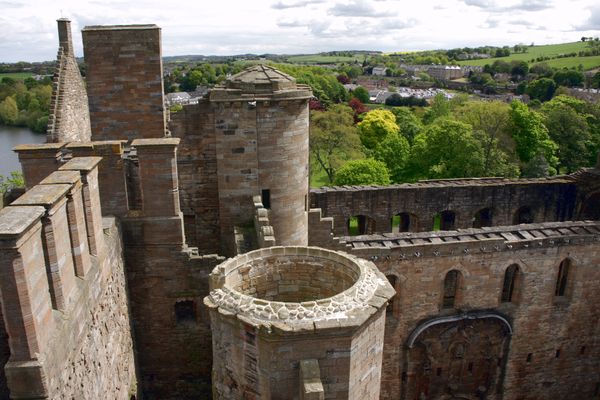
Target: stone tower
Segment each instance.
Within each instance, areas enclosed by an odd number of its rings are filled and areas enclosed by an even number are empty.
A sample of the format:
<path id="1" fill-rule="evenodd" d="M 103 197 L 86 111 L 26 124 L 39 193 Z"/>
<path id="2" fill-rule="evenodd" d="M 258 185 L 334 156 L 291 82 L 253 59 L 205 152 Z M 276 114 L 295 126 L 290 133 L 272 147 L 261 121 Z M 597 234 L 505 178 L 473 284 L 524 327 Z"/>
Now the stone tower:
<path id="1" fill-rule="evenodd" d="M 210 276 L 210 294 L 203 300 L 210 310 L 213 348 L 213 399 L 290 399 L 309 400 L 322 398 L 345 400 L 379 400 L 386 303 L 396 293 L 372 262 L 343 253 L 312 247 L 271 247 L 250 252 L 226 261 L 215 268 Z"/>
<path id="2" fill-rule="evenodd" d="M 309 148 L 309 121 L 308 100 L 313 96 L 309 86 L 297 84 L 293 78 L 269 66 L 257 65 L 231 77 L 225 84 L 211 91 L 210 100 L 214 109 L 219 202 L 219 212 L 223 250 L 227 254 L 233 254 L 233 232 L 235 226 L 243 225 L 251 221 L 253 209 L 252 196 L 261 195 L 263 204 L 269 210 L 269 218 L 276 234 L 279 245 L 308 245 L 308 215 L 307 211 Z"/>

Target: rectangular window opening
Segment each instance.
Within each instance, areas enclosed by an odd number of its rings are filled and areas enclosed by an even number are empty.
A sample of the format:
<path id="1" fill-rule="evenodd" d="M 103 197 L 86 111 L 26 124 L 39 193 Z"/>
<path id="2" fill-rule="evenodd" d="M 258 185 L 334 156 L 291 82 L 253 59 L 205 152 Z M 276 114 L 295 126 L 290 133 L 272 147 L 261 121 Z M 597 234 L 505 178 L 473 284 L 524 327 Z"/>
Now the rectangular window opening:
<path id="1" fill-rule="evenodd" d="M 438 377 L 442 375 L 442 368 L 437 368 L 436 373 L 436 374 Z"/>
<path id="2" fill-rule="evenodd" d="M 527 361 L 528 363 L 532 362 L 532 358 L 533 354 L 531 353 L 530 352 L 527 356 L 526 362 Z"/>
<path id="3" fill-rule="evenodd" d="M 261 194 L 261 200 L 264 208 L 269 209 L 271 208 L 270 193 L 270 189 L 262 189 Z"/>
<path id="4" fill-rule="evenodd" d="M 561 353 L 561 350 L 559 349 L 557 349 L 555 354 L 555 358 L 559 358 Z"/>
<path id="5" fill-rule="evenodd" d="M 582 346 L 580 349 L 580 355 L 584 355 L 586 350 L 586 346 Z"/>

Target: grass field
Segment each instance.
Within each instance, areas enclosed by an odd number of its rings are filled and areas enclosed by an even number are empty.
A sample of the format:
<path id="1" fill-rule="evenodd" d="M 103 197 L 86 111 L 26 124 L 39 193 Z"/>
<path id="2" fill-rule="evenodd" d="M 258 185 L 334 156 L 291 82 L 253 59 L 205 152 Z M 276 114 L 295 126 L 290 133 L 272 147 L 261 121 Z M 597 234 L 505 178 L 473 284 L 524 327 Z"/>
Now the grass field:
<path id="1" fill-rule="evenodd" d="M 0 80 L 5 77 L 8 77 L 17 80 L 22 80 L 28 77 L 31 77 L 33 74 L 29 72 L 18 72 L 16 73 L 0 73 Z"/>
<path id="2" fill-rule="evenodd" d="M 287 59 L 287 62 L 291 63 L 300 64 L 325 64 L 347 62 L 352 62 L 356 60 L 362 60 L 363 56 L 361 57 L 357 55 L 353 57 L 341 56 L 330 56 L 315 54 L 313 55 L 304 55 L 292 56 Z"/>
<path id="3" fill-rule="evenodd" d="M 515 53 L 507 57 L 460 61 L 458 64 L 463 65 L 483 66 L 487 64 L 492 64 L 495 60 L 500 60 L 509 62 L 513 60 L 522 60 L 532 64 L 538 63 L 530 61 L 540 57 L 555 57 L 562 54 L 566 54 L 588 49 L 587 43 L 581 42 L 568 43 L 528 47 L 526 53 Z M 600 66 L 600 56 L 594 56 L 590 57 L 577 57 L 557 58 L 544 61 L 553 67 L 560 68 L 564 67 L 569 68 L 576 67 L 581 63 L 585 70 L 591 69 Z"/>

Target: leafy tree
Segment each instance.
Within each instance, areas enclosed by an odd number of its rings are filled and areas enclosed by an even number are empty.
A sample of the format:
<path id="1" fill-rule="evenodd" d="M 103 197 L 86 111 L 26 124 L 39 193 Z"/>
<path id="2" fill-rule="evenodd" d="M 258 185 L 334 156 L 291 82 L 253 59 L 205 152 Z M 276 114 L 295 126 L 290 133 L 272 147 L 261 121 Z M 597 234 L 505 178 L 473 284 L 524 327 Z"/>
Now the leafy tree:
<path id="1" fill-rule="evenodd" d="M 592 78 L 591 83 L 592 88 L 596 88 L 596 89 L 600 88 L 600 71 L 594 74 Z"/>
<path id="2" fill-rule="evenodd" d="M 538 113 L 529 109 L 526 105 L 519 101 L 512 101 L 510 110 L 511 124 L 510 130 L 515 141 L 516 145 L 516 152 L 522 163 L 526 164 L 539 155 L 542 155 L 546 160 L 549 166 L 553 168 L 558 164 L 558 160 L 556 156 L 557 145 L 550 139 L 547 128 L 543 123 L 542 116 Z"/>
<path id="3" fill-rule="evenodd" d="M 388 134 L 398 133 L 399 129 L 396 123 L 396 119 L 393 113 L 387 110 L 377 109 L 367 113 L 361 122 L 357 125 L 359 130 L 361 142 L 366 148 L 370 150 L 374 149 L 379 142 L 383 141 Z"/>
<path id="4" fill-rule="evenodd" d="M 410 144 L 412 142 L 414 137 L 418 134 L 423 130 L 423 125 L 417 116 L 409 109 L 405 107 L 397 107 L 391 110 L 394 115 L 401 134 L 406 137 Z"/>
<path id="5" fill-rule="evenodd" d="M 547 64 L 547 63 L 543 62 L 542 63 L 538 63 L 534 65 L 531 67 L 529 72 L 537 75 L 540 77 L 552 77 L 553 73 L 554 73 L 552 68 Z"/>
<path id="6" fill-rule="evenodd" d="M 461 107 L 456 110 L 455 115 L 457 119 L 472 126 L 474 137 L 478 139 L 481 144 L 483 151 L 483 176 L 499 176 L 516 177 L 519 173 L 519 168 L 514 155 L 515 147 L 515 143 L 510 133 L 510 107 L 505 103 L 497 101 L 490 102 L 472 101 L 466 103 Z"/>
<path id="7" fill-rule="evenodd" d="M 443 93 L 439 93 L 434 96 L 430 107 L 426 112 L 423 117 L 423 121 L 427 124 L 429 124 L 436 120 L 437 118 L 449 116 L 451 111 L 451 106 L 449 101 Z"/>
<path id="8" fill-rule="evenodd" d="M 356 123 L 360 121 L 360 115 L 365 113 L 369 111 L 369 110 L 360 100 L 355 97 L 354 97 L 349 100 L 348 105 L 354 112 L 354 120 Z"/>
<path id="9" fill-rule="evenodd" d="M 334 183 L 337 185 L 386 185 L 390 183 L 389 173 L 384 162 L 373 159 L 360 159 L 350 161 L 343 165 L 337 172 Z"/>
<path id="10" fill-rule="evenodd" d="M 458 121 L 447 119 L 440 119 L 428 127 L 425 131 L 415 137 L 407 167 L 407 176 L 411 179 L 438 178 L 453 178 L 481 176 L 484 171 L 484 164 L 483 149 L 480 143 L 474 136 L 470 125 Z"/>
<path id="11" fill-rule="evenodd" d="M 387 135 L 385 139 L 378 143 L 373 152 L 374 158 L 385 163 L 390 175 L 391 181 L 395 183 L 398 183 L 403 181 L 405 174 L 405 165 L 410 153 L 410 146 L 406 138 L 402 135 L 398 133 L 392 133 Z"/>
<path id="12" fill-rule="evenodd" d="M 17 120 L 19 111 L 16 102 L 14 98 L 9 96 L 4 99 L 0 104 L 0 119 L 4 124 L 9 125 L 14 125 Z"/>
<path id="13" fill-rule="evenodd" d="M 522 78 L 526 76 L 529 71 L 529 66 L 527 62 L 523 61 L 515 60 L 510 63 L 511 68 L 510 72 L 513 77 L 517 77 Z"/>
<path id="14" fill-rule="evenodd" d="M 585 78 L 582 72 L 575 70 L 563 69 L 555 72 L 553 78 L 556 84 L 557 85 L 569 87 L 579 87 L 583 85 Z"/>
<path id="15" fill-rule="evenodd" d="M 22 173 L 17 171 L 12 171 L 10 177 L 6 177 L 0 174 L 0 194 L 4 193 L 14 188 L 23 187 L 25 186 L 23 177 Z"/>
<path id="16" fill-rule="evenodd" d="M 587 120 L 587 115 L 581 112 L 585 109 L 585 102 L 565 96 L 558 96 L 542 105 L 541 112 L 544 117 L 544 123 L 548 130 L 550 138 L 558 145 L 558 156 L 560 161 L 559 166 L 567 173 L 573 172 L 583 166 L 587 166 L 589 160 L 594 158 L 594 151 L 591 132 Z"/>
<path id="17" fill-rule="evenodd" d="M 334 105 L 326 111 L 311 113 L 310 134 L 310 150 L 312 158 L 316 161 L 319 167 L 324 170 L 330 183 L 332 183 L 339 167 L 345 162 L 350 159 L 362 157 L 361 144 L 357 129 L 354 125 L 353 111 L 350 107 L 343 105 Z"/>
<path id="18" fill-rule="evenodd" d="M 352 91 L 351 95 L 359 100 L 364 104 L 368 103 L 370 99 L 369 93 L 368 92 L 364 87 L 360 86 L 358 87 Z"/>
<path id="19" fill-rule="evenodd" d="M 536 99 L 542 102 L 550 100 L 553 96 L 556 89 L 556 84 L 552 79 L 546 78 L 541 78 L 533 81 L 529 83 L 527 87 L 526 92 L 532 99 Z"/>
<path id="20" fill-rule="evenodd" d="M 342 73 L 338 75 L 336 77 L 339 83 L 340 82 L 342 84 L 349 84 L 350 82 L 350 80 L 347 74 L 346 73 Z"/>

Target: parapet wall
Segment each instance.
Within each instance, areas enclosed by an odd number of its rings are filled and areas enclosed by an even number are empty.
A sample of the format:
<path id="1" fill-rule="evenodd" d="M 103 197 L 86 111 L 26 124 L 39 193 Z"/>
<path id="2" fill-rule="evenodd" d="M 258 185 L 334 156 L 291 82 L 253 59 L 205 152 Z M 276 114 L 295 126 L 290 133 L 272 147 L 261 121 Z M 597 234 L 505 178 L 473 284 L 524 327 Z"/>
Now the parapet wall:
<path id="1" fill-rule="evenodd" d="M 136 381 L 131 330 L 119 230 L 113 219 L 102 220 L 97 181 L 97 166 L 100 158 L 88 157 L 71 160 L 0 212 L 0 285 L 4 322 L 9 338 L 10 359 L 4 367 L 11 398 L 27 399 L 72 397 L 77 398 L 125 398 L 136 393 Z"/>
<path id="2" fill-rule="evenodd" d="M 311 190 L 311 208 L 321 208 L 323 216 L 334 218 L 334 236 L 348 236 L 348 218 L 355 216 L 363 216 L 368 222 L 363 234 L 392 232 L 392 217 L 404 212 L 410 219 L 409 232 L 433 231 L 435 215 L 449 210 L 454 213 L 453 228 L 473 228 L 477 213 L 486 209 L 490 210 L 489 226 L 511 225 L 517 222 L 519 210 L 529 209 L 528 215 L 534 220 L 529 222 L 562 221 L 574 218 L 577 190 L 575 180 L 567 175 L 544 179 L 525 179 L 513 180 L 497 178 L 465 179 L 433 181 L 424 181 L 416 183 L 386 186 L 364 186 L 326 187 Z"/>

